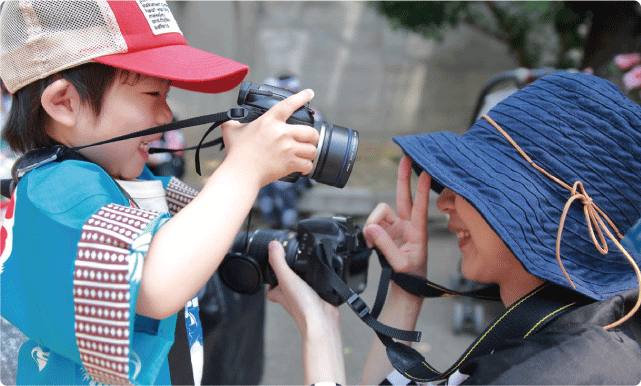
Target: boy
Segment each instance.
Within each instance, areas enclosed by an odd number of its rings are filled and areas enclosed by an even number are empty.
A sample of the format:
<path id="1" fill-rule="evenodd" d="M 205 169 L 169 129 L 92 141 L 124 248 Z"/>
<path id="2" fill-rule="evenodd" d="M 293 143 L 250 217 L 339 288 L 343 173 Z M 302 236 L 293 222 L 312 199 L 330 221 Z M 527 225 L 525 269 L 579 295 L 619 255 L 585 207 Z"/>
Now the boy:
<path id="1" fill-rule="evenodd" d="M 366 220 L 365 235 L 369 245 L 378 247 L 395 271 L 427 278 L 427 212 L 430 187 L 440 193 L 436 207 L 449 215 L 448 230 L 456 234 L 462 255 L 461 271 L 467 279 L 497 285 L 503 303 L 524 313 L 519 324 L 536 311 L 529 299 L 571 301 L 539 320 L 527 333 L 496 340 L 485 352 L 464 357 L 447 372 L 439 374 L 416 356 L 407 355 L 412 370 L 429 369 L 438 375 L 433 378 L 421 378 L 394 370 L 382 342 L 376 337 L 367 360 L 360 384 L 415 384 L 438 378 L 453 384 L 638 384 L 641 379 L 641 348 L 638 333 L 641 323 L 638 312 L 641 255 L 624 250 L 619 241 L 641 215 L 641 107 L 624 97 L 615 85 L 590 75 L 559 72 L 537 80 L 497 105 L 462 136 L 444 132 L 414 135 L 394 138 L 406 154 L 399 166 L 396 210 L 381 203 Z M 291 270 L 283 261 L 283 250 L 274 242 L 270 261 L 281 283 L 267 295 L 284 306 L 303 331 L 305 376 L 334 372 L 335 382 L 344 380 L 339 342 L 328 338 L 322 343 L 312 337 L 320 330 L 327 337 L 340 329 L 334 310 L 300 281 L 291 280 Z M 424 299 L 407 292 L 394 282 L 378 321 L 403 330 L 414 330 Z M 414 198 L 411 193 L 410 178 L 413 168 L 420 173 Z M 513 308 L 509 309 L 490 325 L 489 333 Z M 320 364 L 309 360 L 313 354 L 327 359 Z"/>
<path id="2" fill-rule="evenodd" d="M 170 384 L 166 353 L 172 345 L 176 314 L 187 304 L 186 312 L 197 314 L 197 298 L 190 301 L 213 273 L 229 249 L 261 186 L 294 172 L 309 173 L 315 156 L 318 133 L 311 127 L 285 124 L 285 120 L 314 96 L 308 89 L 281 102 L 261 117 L 247 125 L 231 121 L 222 126 L 226 157 L 199 194 L 175 179 L 157 179 L 145 168 L 150 142 L 161 137 L 156 134 L 85 148 L 57 162 L 46 163 L 25 174 L 16 186 L 1 232 L 2 315 L 30 339 L 19 350 L 18 384 Z M 170 122 L 173 114 L 165 101 L 171 86 L 207 93 L 224 92 L 236 87 L 248 72 L 247 66 L 188 46 L 165 2 L 97 1 L 72 2 L 4 1 L 0 16 L 0 76 L 14 98 L 4 137 L 13 150 L 23 153 L 56 145 L 69 148 L 89 144 Z M 198 328 L 188 330 L 194 369 L 202 368 L 202 346 Z"/>

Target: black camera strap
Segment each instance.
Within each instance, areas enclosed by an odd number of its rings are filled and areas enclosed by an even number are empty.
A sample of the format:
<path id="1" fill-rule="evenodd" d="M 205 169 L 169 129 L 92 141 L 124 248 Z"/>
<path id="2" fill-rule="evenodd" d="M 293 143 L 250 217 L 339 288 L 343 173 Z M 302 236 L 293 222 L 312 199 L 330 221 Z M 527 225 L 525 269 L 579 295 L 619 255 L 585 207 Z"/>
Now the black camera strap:
<path id="1" fill-rule="evenodd" d="M 465 292 L 453 291 L 418 276 L 394 272 L 379 250 L 375 248 L 382 268 L 382 272 L 374 305 L 371 311 L 363 300 L 347 286 L 339 276 L 325 263 L 325 259 L 319 259 L 324 273 L 333 289 L 342 297 L 363 322 L 372 328 L 385 346 L 388 357 L 392 365 L 399 373 L 416 382 L 430 382 L 446 379 L 456 371 L 466 361 L 480 356 L 489 354 L 502 343 L 509 339 L 525 339 L 539 331 L 556 317 L 588 303 L 592 300 L 568 289 L 547 283 L 537 288 L 513 304 L 488 326 L 448 370 L 440 372 L 430 365 L 420 353 L 408 345 L 395 341 L 394 339 L 419 342 L 421 337 L 421 332 L 400 330 L 383 324 L 376 320 L 384 304 L 390 279 L 407 292 L 420 297 L 441 297 L 458 295 L 484 299 L 499 300 L 498 286 L 488 286 L 475 291 Z M 327 254 L 319 247 L 318 253 Z"/>
<path id="2" fill-rule="evenodd" d="M 421 332 L 401 330 L 383 324 L 376 320 L 379 314 L 373 315 L 369 308 L 359 295 L 354 292 L 327 264 L 324 256 L 331 256 L 332 251 L 325 251 L 324 248 L 331 248 L 323 243 L 316 245 L 318 258 L 323 273 L 328 280 L 331 286 L 343 299 L 359 317 L 364 322 L 378 334 L 401 340 L 419 342 L 421 338 Z M 379 285 L 379 292 L 381 287 Z"/>
<path id="3" fill-rule="evenodd" d="M 77 151 L 85 148 L 164 132 L 211 123 L 213 123 L 202 137 L 198 145 L 181 149 L 150 148 L 149 154 L 191 150 L 195 150 L 195 164 L 196 172 L 201 176 L 200 161 L 200 149 L 218 145 L 223 149 L 224 145 L 222 137 L 207 142 L 203 142 L 212 131 L 223 123 L 230 120 L 241 120 L 247 117 L 248 111 L 242 107 L 236 107 L 224 112 L 200 116 L 182 120 L 176 121 L 91 144 L 70 148 L 61 145 L 57 145 L 33 150 L 22 155 L 14 164 L 12 168 L 12 178 L 0 181 L 1 195 L 8 198 L 20 179 L 28 172 L 47 163 L 73 158 Z"/>

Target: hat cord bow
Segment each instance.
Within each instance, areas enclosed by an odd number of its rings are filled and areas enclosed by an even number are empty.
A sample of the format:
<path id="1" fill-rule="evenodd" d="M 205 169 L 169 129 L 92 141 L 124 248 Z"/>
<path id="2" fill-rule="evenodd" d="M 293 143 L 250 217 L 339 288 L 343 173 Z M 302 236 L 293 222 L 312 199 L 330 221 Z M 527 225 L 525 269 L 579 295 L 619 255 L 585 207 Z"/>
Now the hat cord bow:
<path id="1" fill-rule="evenodd" d="M 566 278 L 574 290 L 576 288 L 569 276 L 562 263 L 560 253 L 561 239 L 565 220 L 570 207 L 575 200 L 579 200 L 583 205 L 583 209 L 590 235 L 595 246 L 600 253 L 604 255 L 608 253 L 608 246 L 604 235 L 604 231 L 631 264 L 636 274 L 639 285 L 641 288 L 641 273 L 638 266 L 634 260 L 620 243 L 610 230 L 611 227 L 619 238 L 623 238 L 618 229 L 609 217 L 595 204 L 590 196 L 586 192 L 582 182 L 577 181 L 571 186 L 551 174 L 533 162 L 530 158 L 502 128 L 491 118 L 485 114 L 481 116 L 498 130 L 523 157 L 529 164 L 555 182 L 570 191 L 571 195 L 565 205 L 560 219 L 556 242 L 556 256 L 558 263 Z M 641 296 L 637 296 L 637 302 L 630 312 L 620 319 L 604 327 L 604 329 L 608 329 L 618 326 L 628 320 L 641 307 Z M 598 235 L 598 241 L 594 230 L 595 228 Z M 609 228 L 605 223 L 603 219 L 607 221 Z"/>

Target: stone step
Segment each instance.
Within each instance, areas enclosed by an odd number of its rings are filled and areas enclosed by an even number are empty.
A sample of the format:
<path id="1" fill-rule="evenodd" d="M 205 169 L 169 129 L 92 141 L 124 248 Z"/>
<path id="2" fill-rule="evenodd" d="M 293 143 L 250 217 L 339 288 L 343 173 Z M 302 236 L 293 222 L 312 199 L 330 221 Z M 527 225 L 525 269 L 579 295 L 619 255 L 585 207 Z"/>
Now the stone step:
<path id="1" fill-rule="evenodd" d="M 348 188 L 338 189 L 330 187 L 325 187 L 315 186 L 303 194 L 298 203 L 298 209 L 303 214 L 319 216 L 323 216 L 340 215 L 358 217 L 367 217 L 378 204 L 384 202 L 394 208 L 396 207 L 395 198 L 395 191 L 390 190 L 374 192 L 366 188 Z M 433 221 L 443 221 L 447 219 L 447 216 L 436 208 L 437 193 L 430 191 L 430 201 L 429 216 L 428 220 Z"/>

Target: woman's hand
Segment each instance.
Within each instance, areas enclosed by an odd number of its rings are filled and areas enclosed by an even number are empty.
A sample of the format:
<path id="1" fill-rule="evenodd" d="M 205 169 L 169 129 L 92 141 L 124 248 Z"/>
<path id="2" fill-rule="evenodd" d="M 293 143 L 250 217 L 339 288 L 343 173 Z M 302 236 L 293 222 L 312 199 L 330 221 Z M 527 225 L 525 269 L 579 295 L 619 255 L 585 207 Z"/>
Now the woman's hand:
<path id="1" fill-rule="evenodd" d="M 413 202 L 411 192 L 411 160 L 407 157 L 403 157 L 399 165 L 398 174 L 396 200 L 398 214 L 389 205 L 382 203 L 377 206 L 367 219 L 364 230 L 365 236 L 369 247 L 376 246 L 385 256 L 387 260 L 396 272 L 410 273 L 424 277 L 427 273 L 427 221 L 431 178 L 426 172 L 422 172 L 418 180 L 415 202 Z"/>
<path id="2" fill-rule="evenodd" d="M 338 308 L 322 300 L 318 294 L 301 278 L 289 267 L 285 259 L 285 253 L 281 244 L 275 240 L 269 243 L 269 262 L 275 272 L 279 285 L 269 289 L 267 296 L 269 300 L 281 304 L 286 311 L 292 316 L 299 328 L 303 336 L 316 327 L 314 323 L 319 323 L 328 322 L 330 325 L 340 318 Z"/>
<path id="3" fill-rule="evenodd" d="M 377 246 L 395 271 L 414 274 L 423 277 L 427 276 L 427 220 L 431 179 L 424 171 L 419 178 L 414 203 L 411 196 L 411 160 L 405 156 L 399 163 L 396 199 L 398 214 L 388 204 L 380 204 L 371 214 L 366 223 L 364 231 L 368 246 Z M 392 281 L 390 285 L 387 301 L 379 317 L 381 323 L 404 330 L 414 330 L 422 307 L 423 298 L 412 295 L 406 292 Z M 361 379 L 361 384 L 379 384 L 393 369 L 386 353 L 386 348 L 376 336 L 371 349 Z"/>
<path id="4" fill-rule="evenodd" d="M 286 311 L 292 316 L 299 328 L 303 341 L 303 352 L 304 384 L 312 384 L 320 382 L 333 382 L 341 384 L 346 384 L 342 343 L 340 325 L 340 315 L 338 307 L 332 305 L 322 300 L 318 294 L 288 266 L 282 245 L 275 240 L 269 243 L 269 261 L 278 279 L 278 285 L 269 289 L 267 296 L 269 300 L 281 304 Z"/>
<path id="5" fill-rule="evenodd" d="M 261 186 L 298 171 L 304 175 L 311 172 L 316 154 L 316 148 L 319 138 L 319 132 L 312 127 L 305 125 L 294 125 L 285 123 L 292 113 L 310 101 L 314 95 L 313 90 L 304 90 L 278 103 L 254 121 L 244 124 L 234 121 L 228 121 L 222 125 L 222 132 L 226 150 L 225 162 L 235 162 L 238 167 L 250 176 L 256 176 Z"/>

